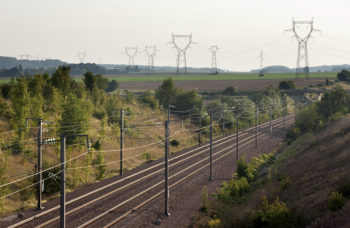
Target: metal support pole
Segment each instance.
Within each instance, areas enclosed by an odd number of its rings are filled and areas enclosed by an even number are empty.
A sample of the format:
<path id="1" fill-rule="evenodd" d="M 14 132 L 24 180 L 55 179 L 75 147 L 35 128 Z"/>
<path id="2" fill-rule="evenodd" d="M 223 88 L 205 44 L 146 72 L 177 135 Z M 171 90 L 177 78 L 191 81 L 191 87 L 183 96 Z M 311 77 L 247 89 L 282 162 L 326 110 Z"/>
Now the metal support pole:
<path id="1" fill-rule="evenodd" d="M 42 198 L 43 183 L 42 168 L 42 119 L 38 119 L 38 140 L 37 144 L 38 152 L 38 166 L 37 164 L 38 170 L 38 178 L 37 195 L 37 210 L 41 210 L 42 208 L 41 204 Z"/>
<path id="2" fill-rule="evenodd" d="M 223 137 L 225 137 L 225 104 L 223 104 L 223 124 L 222 125 Z"/>
<path id="3" fill-rule="evenodd" d="M 213 114 L 211 111 L 210 116 L 210 179 L 208 180 L 213 181 L 212 166 L 213 158 L 212 160 L 213 150 L 212 140 L 213 136 Z"/>
<path id="4" fill-rule="evenodd" d="M 61 182 L 60 201 L 60 228 L 65 228 L 65 211 L 66 189 L 66 178 L 65 174 L 66 164 L 66 155 L 65 151 L 66 147 L 66 136 L 61 135 L 61 178 Z"/>
<path id="5" fill-rule="evenodd" d="M 168 106 L 168 121 L 167 119 L 169 126 L 170 124 L 170 108 L 171 108 L 169 104 Z"/>
<path id="6" fill-rule="evenodd" d="M 124 111 L 122 108 L 120 111 L 120 175 L 123 175 L 123 144 L 124 128 Z"/>
<path id="7" fill-rule="evenodd" d="M 237 107 L 236 118 L 236 160 L 238 160 L 239 144 L 239 124 L 238 113 L 238 109 Z"/>
<path id="8" fill-rule="evenodd" d="M 283 102 L 283 128 L 285 128 L 285 123 L 286 109 L 286 96 L 284 93 Z"/>
<path id="9" fill-rule="evenodd" d="M 165 200 L 164 198 L 165 204 L 165 215 L 167 216 L 171 215 L 169 213 L 169 205 L 168 207 L 169 195 L 168 178 L 168 165 L 169 147 L 169 122 L 167 121 L 165 121 Z"/>
<path id="10" fill-rule="evenodd" d="M 201 120 L 202 122 L 201 113 L 201 108 L 199 108 L 199 130 L 198 141 L 198 145 L 201 146 Z"/>
<path id="11" fill-rule="evenodd" d="M 270 140 L 272 140 L 272 109 L 270 105 L 270 111 L 269 109 L 270 115 Z"/>
<path id="12" fill-rule="evenodd" d="M 258 106 L 259 105 L 255 104 L 255 148 L 258 149 Z"/>

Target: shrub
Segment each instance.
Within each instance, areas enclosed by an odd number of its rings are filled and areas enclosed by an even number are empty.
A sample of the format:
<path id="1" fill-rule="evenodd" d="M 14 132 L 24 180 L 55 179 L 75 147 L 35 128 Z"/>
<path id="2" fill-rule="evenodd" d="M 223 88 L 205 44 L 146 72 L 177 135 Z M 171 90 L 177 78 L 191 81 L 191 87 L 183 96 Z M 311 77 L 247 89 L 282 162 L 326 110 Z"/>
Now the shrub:
<path id="1" fill-rule="evenodd" d="M 350 181 L 346 180 L 344 180 L 337 189 L 339 192 L 340 193 L 345 197 L 349 197 L 350 195 Z"/>
<path id="2" fill-rule="evenodd" d="M 60 191 L 60 180 L 61 178 L 60 167 L 56 167 L 47 172 L 43 172 L 43 179 L 46 179 L 45 181 L 44 182 L 44 189 L 43 194 L 46 195 L 51 195 Z M 51 167 L 54 165 L 52 164 L 45 164 L 42 169 L 46 169 L 47 167 Z M 47 179 L 45 178 L 49 178 Z"/>
<path id="3" fill-rule="evenodd" d="M 279 84 L 279 88 L 280 90 L 284 90 L 295 89 L 296 87 L 293 81 L 281 81 Z"/>
<path id="4" fill-rule="evenodd" d="M 350 72 L 347 70 L 343 69 L 342 71 L 337 74 L 337 77 L 339 81 L 349 81 L 350 79 Z"/>
<path id="5" fill-rule="evenodd" d="M 180 142 L 177 140 L 175 139 L 171 141 L 170 144 L 172 146 L 176 147 L 180 145 Z"/>
<path id="6" fill-rule="evenodd" d="M 224 95 L 232 96 L 238 94 L 237 88 L 235 86 L 231 85 L 227 87 L 226 88 L 223 92 L 223 96 Z"/>
<path id="7" fill-rule="evenodd" d="M 208 195 L 207 188 L 206 185 L 203 189 L 202 196 L 202 208 L 201 206 L 200 211 L 204 212 L 202 213 L 207 213 L 209 210 L 209 206 Z"/>
<path id="8" fill-rule="evenodd" d="M 96 157 L 93 162 L 93 165 L 96 165 L 96 169 L 97 173 L 96 174 L 96 178 L 97 180 L 101 180 L 104 176 L 106 171 L 106 166 L 104 162 L 104 158 L 102 153 L 100 152 L 99 151 Z"/>
<path id="9" fill-rule="evenodd" d="M 300 129 L 295 127 L 296 128 L 294 128 L 291 130 L 287 132 L 286 137 L 288 144 L 292 144 L 290 143 L 293 142 L 300 134 Z"/>
<path id="10" fill-rule="evenodd" d="M 97 142 L 96 140 L 96 144 L 95 142 L 92 147 L 96 150 L 98 151 L 101 150 L 102 146 L 101 142 L 100 141 L 99 139 Z"/>
<path id="11" fill-rule="evenodd" d="M 328 200 L 328 209 L 331 211 L 337 211 L 341 210 L 346 203 L 346 198 L 344 198 L 343 194 L 338 192 L 339 191 L 334 191 L 336 192 L 332 192 Z"/>
<path id="12" fill-rule="evenodd" d="M 145 151 L 142 155 L 142 158 L 147 161 L 150 161 L 151 159 L 151 154 L 146 152 Z"/>
<path id="13" fill-rule="evenodd" d="M 237 171 L 238 178 L 245 177 L 246 177 L 248 181 L 250 181 L 254 179 L 254 176 L 249 167 L 248 163 L 246 163 L 244 158 L 242 158 L 237 161 L 237 168 L 236 173 Z"/>
<path id="14" fill-rule="evenodd" d="M 232 180 L 228 182 L 224 182 L 223 186 L 220 190 L 220 192 L 217 196 L 217 198 L 221 199 L 224 201 L 228 202 L 232 201 L 241 197 L 247 192 L 249 191 L 250 187 L 250 185 L 246 177 L 242 177 L 237 180 Z"/>
<path id="15" fill-rule="evenodd" d="M 150 91 L 146 91 L 140 98 L 140 102 L 154 109 L 160 108 L 159 107 L 159 103 L 157 99 L 155 99 L 155 97 Z"/>
<path id="16" fill-rule="evenodd" d="M 222 222 L 218 219 L 210 219 L 208 222 L 208 227 L 211 228 L 216 228 L 220 227 L 221 223 Z"/>
<path id="17" fill-rule="evenodd" d="M 108 82 L 108 85 L 106 89 L 104 90 L 107 92 L 112 92 L 116 90 L 117 90 L 117 89 L 119 85 L 119 83 L 115 80 L 111 80 L 113 81 Z"/>
<path id="18" fill-rule="evenodd" d="M 285 203 L 281 202 L 278 197 L 277 197 L 270 205 L 265 195 L 264 197 L 263 195 L 262 202 L 253 219 L 254 227 L 274 227 L 278 228 L 279 227 L 297 227 L 297 217 L 292 214 L 289 210 Z"/>
<path id="19" fill-rule="evenodd" d="M 292 183 L 291 179 L 287 176 L 283 176 L 280 180 L 279 187 L 281 190 L 286 190 Z"/>

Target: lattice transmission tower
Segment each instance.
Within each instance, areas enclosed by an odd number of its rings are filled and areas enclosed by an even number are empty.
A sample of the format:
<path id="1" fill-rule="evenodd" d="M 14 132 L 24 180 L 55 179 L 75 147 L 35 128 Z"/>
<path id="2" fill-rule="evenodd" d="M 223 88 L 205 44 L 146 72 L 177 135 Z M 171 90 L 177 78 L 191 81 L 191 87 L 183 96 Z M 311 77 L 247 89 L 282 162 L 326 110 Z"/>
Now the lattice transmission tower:
<path id="1" fill-rule="evenodd" d="M 78 60 L 79 58 L 80 63 L 84 63 L 84 61 L 86 57 L 86 53 L 84 52 L 78 52 L 77 54 Z"/>
<path id="2" fill-rule="evenodd" d="M 187 66 L 186 53 L 191 44 L 195 43 L 193 42 L 192 41 L 192 34 L 188 35 L 176 35 L 172 34 L 172 41 L 168 43 L 174 44 L 172 45 L 177 49 L 178 53 L 176 61 L 176 64 L 177 68 L 176 73 L 179 74 L 180 72 L 180 68 L 182 62 L 182 64 L 184 69 L 184 73 L 187 74 Z M 180 45 L 179 42 L 181 38 L 183 42 L 183 45 Z"/>
<path id="3" fill-rule="evenodd" d="M 261 49 L 259 57 L 260 59 L 260 64 L 259 77 L 263 77 L 264 75 L 263 67 L 263 63 L 264 57 L 263 58 L 264 53 Z"/>
<path id="4" fill-rule="evenodd" d="M 211 73 L 212 74 L 216 74 L 218 73 L 217 62 L 216 54 L 219 49 L 218 46 L 214 45 L 210 46 L 209 50 L 211 51 L 212 55 Z"/>
<path id="5" fill-rule="evenodd" d="M 125 47 L 125 53 L 128 55 L 129 59 L 129 65 L 130 69 L 132 67 L 134 67 L 134 58 L 138 51 L 137 52 L 137 47 Z"/>
<path id="6" fill-rule="evenodd" d="M 314 29 L 313 24 L 313 19 L 310 21 L 295 21 L 293 17 L 292 25 L 292 29 L 286 30 L 286 32 L 293 32 L 295 37 L 298 42 L 298 52 L 297 56 L 296 73 L 296 79 L 298 79 L 301 75 L 305 74 L 308 79 L 309 77 L 309 69 L 308 48 L 308 42 L 313 32 L 320 32 L 320 30 Z M 306 31 L 305 34 L 300 34 L 302 33 L 298 30 L 303 27 Z"/>
<path id="7" fill-rule="evenodd" d="M 148 70 L 154 70 L 154 58 L 156 54 L 157 50 L 156 46 L 145 46 L 145 52 L 147 56 L 148 64 Z"/>

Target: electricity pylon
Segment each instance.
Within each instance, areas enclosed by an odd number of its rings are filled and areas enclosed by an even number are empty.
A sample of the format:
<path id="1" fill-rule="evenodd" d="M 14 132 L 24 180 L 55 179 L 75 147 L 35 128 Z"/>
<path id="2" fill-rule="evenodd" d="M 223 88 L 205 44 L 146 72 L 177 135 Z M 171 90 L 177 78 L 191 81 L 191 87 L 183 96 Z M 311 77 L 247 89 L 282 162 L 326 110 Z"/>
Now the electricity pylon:
<path id="1" fill-rule="evenodd" d="M 125 47 L 125 53 L 128 55 L 129 59 L 129 65 L 130 69 L 132 67 L 134 67 L 134 58 L 137 53 L 137 47 Z"/>
<path id="2" fill-rule="evenodd" d="M 212 45 L 209 49 L 212 53 L 212 59 L 211 70 L 211 74 L 216 74 L 218 73 L 217 68 L 217 60 L 216 56 L 217 50 L 219 50 L 218 46 L 214 45 Z"/>
<path id="3" fill-rule="evenodd" d="M 78 60 L 79 58 L 80 63 L 84 63 L 85 57 L 86 57 L 86 53 L 84 52 L 78 52 L 77 54 Z"/>
<path id="4" fill-rule="evenodd" d="M 179 74 L 180 72 L 180 67 L 182 61 L 184 68 L 184 73 L 187 74 L 187 67 L 186 56 L 186 52 L 192 43 L 195 43 L 193 42 L 192 41 L 192 34 L 188 35 L 176 35 L 172 34 L 172 40 L 170 43 L 174 45 L 178 52 L 176 66 L 177 64 L 177 68 L 176 73 Z M 180 46 L 177 41 L 179 40 L 177 39 L 183 39 L 188 40 L 183 47 Z"/>
<path id="5" fill-rule="evenodd" d="M 148 70 L 154 70 L 154 58 L 157 50 L 156 46 L 145 46 L 145 52 L 147 56 L 148 62 Z"/>
<path id="6" fill-rule="evenodd" d="M 264 61 L 263 54 L 264 54 L 262 50 L 261 49 L 259 57 L 260 59 L 260 66 L 259 77 L 263 77 L 264 76 L 263 67 L 263 59 Z"/>
<path id="7" fill-rule="evenodd" d="M 298 43 L 298 51 L 296 69 L 296 79 L 298 79 L 301 74 L 305 74 L 308 79 L 309 77 L 309 66 L 308 51 L 307 44 L 311 36 L 314 31 L 320 32 L 320 30 L 314 29 L 313 24 L 313 19 L 310 21 L 295 21 L 293 17 L 292 25 L 292 29 L 286 30 L 286 32 L 293 32 L 296 39 L 297 39 Z M 296 30 L 302 26 L 304 27 L 309 31 L 304 35 L 300 35 L 300 30 L 299 32 Z"/>
<path id="8" fill-rule="evenodd" d="M 19 60 L 29 60 L 30 56 L 31 55 L 26 54 L 22 54 L 20 55 L 19 56 Z"/>

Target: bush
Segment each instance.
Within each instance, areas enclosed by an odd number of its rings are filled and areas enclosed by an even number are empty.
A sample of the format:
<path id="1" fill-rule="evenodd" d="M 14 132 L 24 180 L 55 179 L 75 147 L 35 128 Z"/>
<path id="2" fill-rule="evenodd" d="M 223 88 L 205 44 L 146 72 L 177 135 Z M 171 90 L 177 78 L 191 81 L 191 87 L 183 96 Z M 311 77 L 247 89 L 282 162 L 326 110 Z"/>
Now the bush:
<path id="1" fill-rule="evenodd" d="M 337 192 L 339 191 L 334 191 L 336 192 L 332 192 L 328 200 L 328 209 L 331 211 L 337 211 L 341 210 L 346 203 L 346 198 L 342 195 L 344 194 Z"/>
<path id="2" fill-rule="evenodd" d="M 248 164 L 249 163 L 246 163 L 244 158 L 242 158 L 237 161 L 237 168 L 236 173 L 237 171 L 238 178 L 245 177 L 246 177 L 248 181 L 250 181 L 254 179 L 254 176 Z"/>
<path id="3" fill-rule="evenodd" d="M 348 180 L 344 180 L 337 189 L 339 192 L 340 193 L 345 197 L 349 197 L 350 195 L 350 181 Z"/>
<path id="4" fill-rule="evenodd" d="M 234 86 L 233 85 L 226 87 L 227 88 L 223 91 L 223 95 L 233 96 L 234 95 L 238 94 L 237 88 Z"/>
<path id="5" fill-rule="evenodd" d="M 339 81 L 349 81 L 350 79 L 350 72 L 347 70 L 343 69 L 342 71 L 337 74 L 337 77 Z"/>
<path id="6" fill-rule="evenodd" d="M 60 167 L 56 167 L 47 172 L 43 172 L 43 179 L 46 179 L 45 181 L 44 182 L 44 189 L 43 194 L 48 196 L 56 193 L 60 191 L 60 182 L 61 178 Z M 51 164 L 46 165 L 46 163 L 43 167 L 43 169 L 46 169 L 48 167 L 52 167 L 53 165 L 54 164 L 49 165 Z M 45 178 L 49 178 L 47 179 Z"/>
<path id="7" fill-rule="evenodd" d="M 208 195 L 207 188 L 206 185 L 203 189 L 202 196 L 202 207 L 200 209 L 201 212 L 206 213 L 209 211 L 209 206 Z"/>
<path id="8" fill-rule="evenodd" d="M 297 227 L 298 223 L 297 217 L 292 214 L 289 210 L 285 203 L 281 202 L 278 197 L 270 204 L 269 203 L 265 196 L 263 196 L 262 202 L 254 217 L 253 221 L 254 227 L 273 227 L 277 228 L 282 227 Z"/>
<path id="9" fill-rule="evenodd" d="M 295 89 L 296 87 L 293 81 L 281 81 L 279 84 L 279 88 L 280 90 L 284 90 Z"/>
<path id="10" fill-rule="evenodd" d="M 180 142 L 177 140 L 175 139 L 171 141 L 170 144 L 171 146 L 176 147 L 180 145 Z"/>
<path id="11" fill-rule="evenodd" d="M 289 145 L 290 144 L 295 140 L 296 140 L 296 139 L 300 134 L 300 129 L 295 127 L 296 128 L 291 129 L 293 130 L 288 131 L 286 135 L 286 139 Z"/>
<path id="12" fill-rule="evenodd" d="M 287 176 L 283 176 L 280 180 L 279 187 L 281 190 L 286 190 L 292 183 L 291 179 Z"/>
<path id="13" fill-rule="evenodd" d="M 113 81 L 108 82 L 108 85 L 106 89 L 104 90 L 107 92 L 112 92 L 116 90 L 117 90 L 118 86 L 119 88 L 119 83 L 115 80 L 111 80 Z"/>
<path id="14" fill-rule="evenodd" d="M 218 219 L 210 219 L 208 222 L 208 227 L 211 228 L 217 228 L 221 226 L 221 221 Z"/>
<path id="15" fill-rule="evenodd" d="M 155 97 L 150 91 L 146 91 L 140 98 L 140 102 L 154 109 L 160 108 L 159 107 L 159 103 L 157 99 L 155 99 Z"/>

